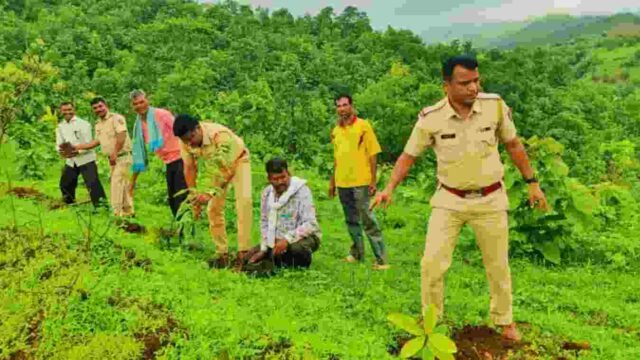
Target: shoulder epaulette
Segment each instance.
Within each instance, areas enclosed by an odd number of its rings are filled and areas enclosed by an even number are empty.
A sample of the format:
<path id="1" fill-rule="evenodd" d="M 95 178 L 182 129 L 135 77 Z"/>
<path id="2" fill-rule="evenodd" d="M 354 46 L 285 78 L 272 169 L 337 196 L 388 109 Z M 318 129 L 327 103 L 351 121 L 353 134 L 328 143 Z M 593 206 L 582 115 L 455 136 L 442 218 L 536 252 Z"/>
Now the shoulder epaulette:
<path id="1" fill-rule="evenodd" d="M 437 103 L 436 104 L 422 109 L 419 114 L 420 117 L 424 117 L 428 114 L 437 110 L 441 109 L 445 104 L 445 103 L 446 102 L 442 101 Z"/>
<path id="2" fill-rule="evenodd" d="M 477 98 L 480 99 L 490 99 L 499 100 L 501 99 L 500 95 L 493 93 L 478 93 Z"/>

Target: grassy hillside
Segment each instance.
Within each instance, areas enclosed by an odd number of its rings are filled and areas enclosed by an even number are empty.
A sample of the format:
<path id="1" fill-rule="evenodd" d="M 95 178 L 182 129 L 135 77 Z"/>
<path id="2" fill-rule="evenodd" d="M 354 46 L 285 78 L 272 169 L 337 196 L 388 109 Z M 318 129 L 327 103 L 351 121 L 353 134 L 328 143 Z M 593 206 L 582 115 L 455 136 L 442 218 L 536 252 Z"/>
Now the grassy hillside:
<path id="1" fill-rule="evenodd" d="M 343 263 L 349 244 L 338 201 L 324 197 L 326 181 L 310 172 L 297 173 L 309 180 L 317 202 L 318 214 L 324 237 L 309 272 L 286 271 L 271 279 L 254 279 L 230 270 L 210 271 L 206 262 L 213 252 L 205 221 L 198 223 L 196 236 L 179 245 L 174 239 L 170 247 L 160 238 L 158 229 L 170 227 L 169 212 L 160 200 L 146 201 L 160 187 L 151 175 L 140 178 L 137 208 L 138 220 L 147 227 L 147 234 L 129 234 L 115 227 L 105 214 L 91 215 L 89 205 L 48 211 L 47 199 L 57 197 L 56 168 L 51 168 L 46 182 L 12 184 L 43 190 L 37 198 L 23 198 L 6 194 L 7 184 L 3 184 L 0 205 L 0 243 L 3 250 L 0 254 L 0 359 L 153 359 L 391 359 L 406 335 L 393 328 L 385 317 L 393 311 L 416 315 L 420 306 L 419 288 L 420 262 L 429 208 L 420 189 L 413 187 L 399 188 L 395 205 L 386 212 L 379 213 L 393 268 L 385 273 L 372 271 L 370 261 L 360 266 Z M 634 359 L 640 357 L 640 318 L 637 275 L 617 273 L 606 267 L 580 265 L 561 268 L 514 259 L 513 266 L 515 318 L 524 334 L 525 346 L 511 351 L 514 359 Z M 482 326 L 488 323 L 488 292 L 482 261 L 469 229 L 463 231 L 447 281 L 445 324 L 461 338 L 463 326 Z M 264 185 L 264 173 L 254 173 L 254 194 Z M 592 350 L 565 350 L 586 342 Z M 79 189 L 80 200 L 87 197 L 85 189 Z M 481 339 L 473 343 L 482 352 Z M 254 227 L 254 243 L 259 237 Z M 473 352 L 459 343 L 461 350 Z"/>
<path id="2" fill-rule="evenodd" d="M 532 47 L 566 42 L 579 37 L 624 36 L 640 37 L 640 15 L 627 13 L 608 16 L 576 16 L 557 14 L 544 16 L 521 22 L 511 22 L 480 24 L 456 24 L 456 27 L 429 30 L 422 33 L 422 37 L 426 39 L 426 43 L 435 42 L 446 42 L 458 39 L 462 41 L 470 41 L 476 46 L 482 48 L 512 48 L 518 46 Z"/>

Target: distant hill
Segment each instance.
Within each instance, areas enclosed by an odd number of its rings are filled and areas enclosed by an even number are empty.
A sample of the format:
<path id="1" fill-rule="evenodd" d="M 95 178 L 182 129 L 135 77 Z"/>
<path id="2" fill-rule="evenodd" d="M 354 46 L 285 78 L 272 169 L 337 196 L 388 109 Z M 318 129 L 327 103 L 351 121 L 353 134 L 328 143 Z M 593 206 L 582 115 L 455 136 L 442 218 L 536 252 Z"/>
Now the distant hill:
<path id="1" fill-rule="evenodd" d="M 485 48 L 489 47 L 510 48 L 517 46 L 536 46 L 564 42 L 574 38 L 585 36 L 640 36 L 640 14 L 623 13 L 607 16 L 576 16 L 555 14 L 532 19 L 528 21 L 492 24 L 456 24 L 455 28 L 443 29 L 432 29 L 421 34 L 427 43 L 441 41 L 448 42 L 456 39 L 473 42 L 474 46 Z"/>

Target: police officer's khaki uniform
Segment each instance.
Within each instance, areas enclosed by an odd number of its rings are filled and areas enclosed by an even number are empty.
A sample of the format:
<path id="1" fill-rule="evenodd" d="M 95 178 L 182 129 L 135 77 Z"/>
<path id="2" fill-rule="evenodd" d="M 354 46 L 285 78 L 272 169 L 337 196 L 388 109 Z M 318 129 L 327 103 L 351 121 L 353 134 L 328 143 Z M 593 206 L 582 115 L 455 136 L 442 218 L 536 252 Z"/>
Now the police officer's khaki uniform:
<path id="1" fill-rule="evenodd" d="M 228 242 L 224 212 L 226 193 L 229 184 L 234 187 L 237 223 L 238 251 L 249 251 L 253 216 L 251 178 L 251 170 L 249 152 L 242 139 L 224 126 L 216 123 L 200 121 L 203 134 L 202 147 L 192 147 L 181 141 L 181 153 L 185 166 L 191 166 L 200 158 L 205 160 L 200 164 L 207 175 L 211 176 L 212 186 L 218 191 L 208 203 L 208 215 L 210 232 L 218 254 L 226 254 L 228 250 Z"/>
<path id="2" fill-rule="evenodd" d="M 111 166 L 111 204 L 115 216 L 130 216 L 134 214 L 133 200 L 128 191 L 130 180 L 130 170 L 132 163 L 132 158 L 131 153 L 132 147 L 125 120 L 123 116 L 119 114 L 109 112 L 104 118 L 98 120 L 95 125 L 96 138 L 100 142 L 102 153 L 108 157 L 112 153 L 115 148 L 117 134 L 125 132 L 125 141 L 116 159 L 116 164 Z"/>
<path id="3" fill-rule="evenodd" d="M 434 303 L 442 315 L 444 292 L 444 276 L 449 267 L 459 233 L 463 225 L 468 223 L 474 231 L 480 249 L 489 282 L 491 299 L 490 310 L 492 321 L 499 326 L 512 323 L 511 277 L 508 262 L 508 199 L 502 180 L 504 171 L 498 150 L 498 141 L 507 142 L 516 137 L 516 130 L 508 108 L 498 95 L 480 93 L 474 103 L 467 119 L 462 119 L 451 106 L 447 98 L 430 107 L 423 109 L 404 150 L 407 154 L 417 157 L 428 147 L 433 147 L 437 158 L 437 177 L 440 184 L 431 200 L 432 212 L 429 221 L 424 254 L 421 264 L 422 307 Z M 474 192 L 460 196 L 461 191 L 455 194 L 444 187 L 460 190 L 476 190 L 490 186 L 494 191 L 484 195 Z M 503 186 L 496 189 L 498 182 Z"/>

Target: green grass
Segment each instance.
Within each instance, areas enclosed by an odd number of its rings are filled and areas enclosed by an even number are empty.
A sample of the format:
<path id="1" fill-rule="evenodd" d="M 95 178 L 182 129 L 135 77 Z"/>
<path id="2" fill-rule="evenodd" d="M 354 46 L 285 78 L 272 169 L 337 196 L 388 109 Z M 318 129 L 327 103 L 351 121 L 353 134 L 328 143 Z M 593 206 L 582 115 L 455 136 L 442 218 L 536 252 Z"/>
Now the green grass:
<path id="1" fill-rule="evenodd" d="M 597 64 L 593 75 L 598 78 L 621 79 L 627 76 L 629 77 L 625 80 L 630 83 L 640 83 L 640 60 L 635 60 L 633 66 L 626 65 L 640 54 L 640 45 L 636 44 L 631 46 L 617 47 L 614 49 L 601 48 L 593 50 L 593 57 Z"/>
<path id="2" fill-rule="evenodd" d="M 419 270 L 428 213 L 427 195 L 407 186 L 398 190 L 395 204 L 385 213 L 379 213 L 393 269 L 386 272 L 371 271 L 372 253 L 365 264 L 353 265 L 340 262 L 347 253 L 349 242 L 339 202 L 325 197 L 326 180 L 309 173 L 301 174 L 311 180 L 323 234 L 322 244 L 309 271 L 285 271 L 270 279 L 256 279 L 229 271 L 210 271 L 205 263 L 214 251 L 203 220 L 190 244 L 163 246 L 153 231 L 146 235 L 127 234 L 113 227 L 106 215 L 90 215 L 89 205 L 50 211 L 31 200 L 0 196 L 0 236 L 3 245 L 0 254 L 0 359 L 21 350 L 34 353 L 37 358 L 135 358 L 140 356 L 154 333 L 163 343 L 155 354 L 159 358 L 201 359 L 226 358 L 385 359 L 397 333 L 385 318 L 388 313 L 401 312 L 417 316 L 420 307 Z M 512 262 L 515 320 L 521 323 L 524 336 L 539 353 L 539 358 L 577 358 L 574 352 L 560 350 L 562 340 L 589 341 L 593 350 L 579 353 L 581 359 L 640 359 L 640 284 L 635 273 L 620 273 L 602 266 L 586 265 L 552 267 L 518 258 Z M 453 265 L 447 276 L 446 323 L 452 327 L 488 323 L 488 289 L 479 253 L 467 228 L 458 244 Z M 162 204 L 165 180 L 153 171 L 142 178 L 136 204 L 138 219 L 151 229 L 170 226 L 169 209 Z M 18 184 L 35 187 L 57 198 L 57 169 L 52 169 L 46 182 Z M 254 182 L 256 206 L 258 190 L 265 184 L 264 175 L 256 172 Z M 259 232 L 256 212 L 253 235 L 257 242 Z M 87 242 L 88 219 L 92 221 L 91 242 Z M 79 188 L 79 194 L 86 199 L 86 190 Z M 235 247 L 235 236 L 230 234 L 230 244 Z M 16 223 L 17 233 L 8 228 Z"/>

